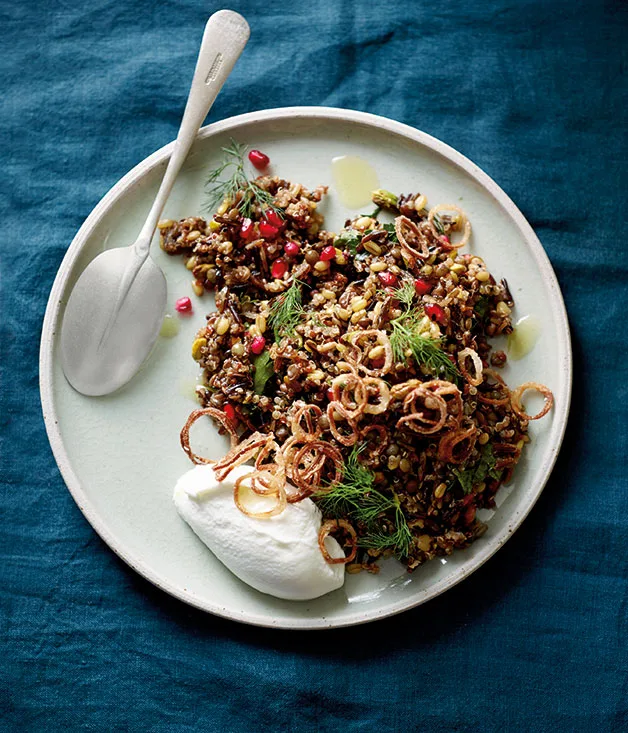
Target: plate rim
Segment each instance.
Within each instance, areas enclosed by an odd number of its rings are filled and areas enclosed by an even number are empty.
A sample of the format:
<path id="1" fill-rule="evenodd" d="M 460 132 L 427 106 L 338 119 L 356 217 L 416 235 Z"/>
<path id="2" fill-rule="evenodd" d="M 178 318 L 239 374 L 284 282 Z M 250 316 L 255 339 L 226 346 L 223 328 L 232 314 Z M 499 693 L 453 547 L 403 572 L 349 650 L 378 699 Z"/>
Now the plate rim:
<path id="1" fill-rule="evenodd" d="M 333 620 L 325 617 L 279 620 L 256 613 L 225 609 L 219 602 L 209 603 L 192 592 L 174 585 L 160 577 L 141 558 L 117 545 L 114 535 L 100 519 L 74 472 L 64 446 L 57 419 L 53 382 L 53 356 L 55 334 L 67 276 L 101 217 L 116 200 L 154 168 L 166 161 L 175 145 L 173 141 L 160 148 L 140 162 L 114 184 L 91 211 L 72 240 L 57 271 L 47 304 L 42 329 L 39 360 L 40 397 L 46 431 L 54 457 L 64 482 L 78 507 L 93 529 L 114 553 L 136 572 L 161 590 L 196 608 L 230 620 L 267 628 L 311 630 L 353 626 L 389 617 L 423 604 L 456 585 L 474 572 L 492 557 L 518 529 L 538 500 L 552 472 L 565 435 L 572 393 L 573 361 L 570 331 L 564 299 L 552 265 L 538 237 L 520 210 L 495 181 L 477 165 L 446 143 L 409 125 L 378 115 L 344 108 L 309 106 L 291 106 L 254 111 L 230 117 L 200 128 L 198 139 L 205 139 L 248 124 L 298 118 L 346 122 L 376 128 L 410 140 L 431 149 L 465 171 L 488 192 L 513 221 L 529 248 L 543 280 L 549 289 L 549 295 L 558 325 L 559 343 L 564 352 L 560 388 L 566 399 L 555 407 L 554 444 L 542 466 L 543 478 L 525 506 L 509 520 L 504 530 L 485 546 L 468 565 L 464 564 L 428 589 L 422 589 L 413 597 L 373 612 L 357 611 L 343 619 Z"/>

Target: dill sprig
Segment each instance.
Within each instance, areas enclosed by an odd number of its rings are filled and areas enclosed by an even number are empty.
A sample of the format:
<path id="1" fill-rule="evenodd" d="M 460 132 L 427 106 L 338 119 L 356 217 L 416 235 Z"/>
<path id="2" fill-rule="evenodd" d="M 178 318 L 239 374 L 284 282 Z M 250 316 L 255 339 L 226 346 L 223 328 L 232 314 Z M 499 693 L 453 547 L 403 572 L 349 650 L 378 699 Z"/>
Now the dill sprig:
<path id="1" fill-rule="evenodd" d="M 395 555 L 399 557 L 407 557 L 412 543 L 412 535 L 399 501 L 395 496 L 394 503 L 394 515 L 392 521 L 392 531 L 388 533 L 381 528 L 370 531 L 360 539 L 359 543 L 363 548 L 381 550 L 392 549 Z"/>
<path id="2" fill-rule="evenodd" d="M 438 376 L 445 376 L 451 379 L 456 379 L 461 375 L 449 357 L 442 349 L 442 339 L 432 338 L 429 334 L 429 322 L 420 308 L 413 305 L 415 291 L 413 283 L 409 282 L 395 291 L 394 297 L 406 308 L 399 317 L 391 321 L 392 331 L 390 335 L 390 341 L 393 357 L 398 362 L 405 363 L 408 357 L 406 353 L 409 349 L 412 356 L 418 364 L 424 365 Z"/>
<path id="3" fill-rule="evenodd" d="M 222 163 L 210 172 L 205 185 L 207 196 L 205 210 L 213 211 L 223 200 L 228 199 L 234 202 L 237 193 L 242 191 L 242 198 L 238 204 L 238 208 L 243 216 L 251 218 L 255 205 L 263 209 L 271 209 L 283 217 L 284 211 L 275 206 L 273 195 L 248 178 L 246 174 L 244 160 L 248 147 L 231 139 L 230 144 L 222 149 L 225 155 Z"/>
<path id="4" fill-rule="evenodd" d="M 347 517 L 366 526 L 366 532 L 359 539 L 359 546 L 371 549 L 392 549 L 399 558 L 408 554 L 412 537 L 406 518 L 396 495 L 390 498 L 374 488 L 375 477 L 373 472 L 359 461 L 359 455 L 367 445 L 363 444 L 354 446 L 345 464 L 342 480 L 331 487 L 316 494 L 317 503 L 325 515 L 337 518 Z M 391 525 L 393 531 L 385 532 Z"/>
<path id="5" fill-rule="evenodd" d="M 288 290 L 275 298 L 271 304 L 268 321 L 273 330 L 275 341 L 279 341 L 283 336 L 292 336 L 301 318 L 304 310 L 302 304 L 302 287 L 304 283 L 295 279 Z"/>
<path id="6" fill-rule="evenodd" d="M 445 229 L 441 220 L 438 215 L 439 214 L 435 214 L 433 217 L 433 223 L 434 227 L 436 230 L 440 235 L 444 235 L 445 233 Z"/>

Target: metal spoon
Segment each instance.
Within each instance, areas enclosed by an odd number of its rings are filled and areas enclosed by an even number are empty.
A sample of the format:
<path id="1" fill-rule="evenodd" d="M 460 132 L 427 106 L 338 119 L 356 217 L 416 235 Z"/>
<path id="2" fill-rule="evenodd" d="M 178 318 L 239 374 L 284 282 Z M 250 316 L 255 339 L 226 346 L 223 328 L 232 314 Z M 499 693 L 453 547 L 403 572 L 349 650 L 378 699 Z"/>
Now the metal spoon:
<path id="1" fill-rule="evenodd" d="M 162 272 L 149 256 L 150 245 L 156 226 L 180 169 L 211 106 L 248 41 L 250 30 L 246 20 L 236 12 L 221 10 L 211 16 L 206 25 L 187 103 L 172 155 L 154 203 L 138 238 L 132 245 L 106 251 L 96 257 L 83 272 L 73 289 L 66 306 L 61 333 L 61 363 L 67 379 L 78 392 L 92 396 L 109 394 L 125 384 L 133 377 L 150 352 L 158 336 L 163 319 L 167 296 L 166 280 Z"/>

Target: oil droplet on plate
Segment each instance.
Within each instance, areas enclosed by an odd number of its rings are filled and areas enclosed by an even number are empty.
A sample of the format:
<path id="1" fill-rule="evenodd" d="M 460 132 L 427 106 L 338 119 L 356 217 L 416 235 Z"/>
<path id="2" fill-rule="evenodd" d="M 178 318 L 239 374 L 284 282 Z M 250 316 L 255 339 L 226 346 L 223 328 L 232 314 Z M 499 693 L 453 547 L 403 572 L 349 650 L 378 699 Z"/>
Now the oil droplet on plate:
<path id="1" fill-rule="evenodd" d="M 509 358 L 516 361 L 521 359 L 531 352 L 539 338 L 540 332 L 540 323 L 537 318 L 530 316 L 525 316 L 518 320 L 514 327 L 513 333 L 508 336 L 507 343 L 508 354 Z"/>
<path id="2" fill-rule="evenodd" d="M 180 395 L 193 401 L 198 403 L 196 389 L 200 382 L 196 379 L 190 378 L 186 378 L 180 380 L 178 384 L 178 391 Z"/>
<path id="3" fill-rule="evenodd" d="M 180 325 L 178 320 L 171 315 L 165 314 L 163 322 L 159 334 L 161 336 L 165 338 L 171 338 L 177 335 L 179 331 Z"/>
<path id="4" fill-rule="evenodd" d="M 356 156 L 341 156 L 332 159 L 332 174 L 335 188 L 342 204 L 350 209 L 358 209 L 371 203 L 371 192 L 379 186 L 377 172 L 368 162 Z"/>

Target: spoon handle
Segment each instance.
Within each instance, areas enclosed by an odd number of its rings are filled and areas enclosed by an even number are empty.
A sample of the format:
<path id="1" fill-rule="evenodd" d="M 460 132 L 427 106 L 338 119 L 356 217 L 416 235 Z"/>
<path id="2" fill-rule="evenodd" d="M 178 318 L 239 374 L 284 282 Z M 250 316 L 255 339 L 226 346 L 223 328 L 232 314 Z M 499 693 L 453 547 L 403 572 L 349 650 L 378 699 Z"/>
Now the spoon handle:
<path id="1" fill-rule="evenodd" d="M 247 43 L 250 33 L 250 29 L 245 19 L 237 13 L 229 10 L 220 10 L 211 16 L 206 25 L 190 91 L 175 145 L 156 198 L 135 245 L 135 251 L 142 263 L 148 255 L 153 234 L 176 178 L 203 122 L 232 69 Z"/>

